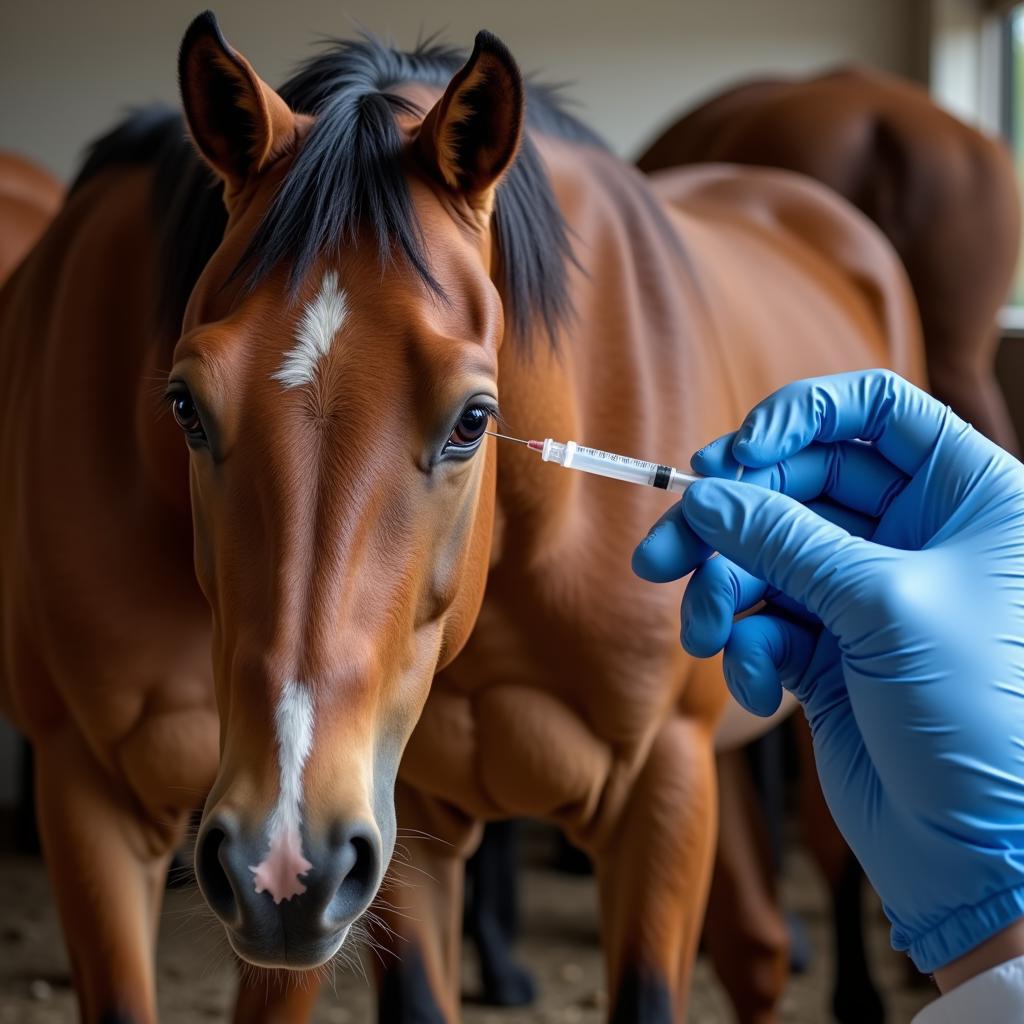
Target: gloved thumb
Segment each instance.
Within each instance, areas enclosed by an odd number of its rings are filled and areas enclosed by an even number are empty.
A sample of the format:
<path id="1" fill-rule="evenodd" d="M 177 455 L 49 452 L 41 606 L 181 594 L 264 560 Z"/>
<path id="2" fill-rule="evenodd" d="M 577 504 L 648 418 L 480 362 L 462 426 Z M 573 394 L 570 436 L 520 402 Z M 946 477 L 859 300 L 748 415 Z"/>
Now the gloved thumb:
<path id="1" fill-rule="evenodd" d="M 838 608 L 834 607 L 843 590 L 843 567 L 859 560 L 857 556 L 866 543 L 785 495 L 749 483 L 711 478 L 692 484 L 682 499 L 682 515 L 699 538 L 752 574 L 804 606 L 829 626 Z"/>

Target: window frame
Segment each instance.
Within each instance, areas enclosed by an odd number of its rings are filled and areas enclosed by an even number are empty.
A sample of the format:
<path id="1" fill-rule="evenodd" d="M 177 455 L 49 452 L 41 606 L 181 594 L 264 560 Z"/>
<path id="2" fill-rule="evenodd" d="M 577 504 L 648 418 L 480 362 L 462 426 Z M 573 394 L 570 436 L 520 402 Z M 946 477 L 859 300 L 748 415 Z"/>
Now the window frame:
<path id="1" fill-rule="evenodd" d="M 988 9 L 976 0 L 927 0 L 929 21 L 928 82 L 933 99 L 956 116 L 982 130 L 1009 139 L 1012 125 L 1011 98 L 1012 94 L 1010 9 Z M 1003 335 L 1024 338 L 1024 304 L 1008 303 L 1000 311 L 998 323 Z"/>

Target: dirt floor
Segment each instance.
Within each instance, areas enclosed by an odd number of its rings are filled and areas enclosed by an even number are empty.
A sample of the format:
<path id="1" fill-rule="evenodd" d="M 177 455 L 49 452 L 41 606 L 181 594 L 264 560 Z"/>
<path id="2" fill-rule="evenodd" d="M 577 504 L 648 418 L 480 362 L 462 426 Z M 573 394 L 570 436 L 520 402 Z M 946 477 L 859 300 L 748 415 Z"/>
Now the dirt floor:
<path id="1" fill-rule="evenodd" d="M 522 959 L 535 973 L 543 990 L 539 1004 L 529 1009 L 502 1011 L 472 1005 L 476 967 L 467 952 L 464 968 L 466 997 L 464 1024 L 596 1024 L 603 1020 L 604 1002 L 592 880 L 531 866 L 525 877 Z M 67 963 L 42 863 L 26 858 L 0 857 L 0 1024 L 52 1024 L 76 1020 Z M 206 1021 L 227 1021 L 234 980 L 233 960 L 194 890 L 170 890 L 161 926 L 159 954 L 159 987 L 162 1024 L 194 1024 Z M 792 979 L 783 1004 L 782 1020 L 788 1024 L 824 1024 L 832 1019 L 829 1012 L 830 939 L 823 890 L 804 857 L 791 855 L 783 891 L 786 908 L 798 912 L 808 927 L 815 954 L 810 973 Z M 905 1024 L 934 995 L 928 987 L 907 987 L 906 961 L 889 950 L 886 925 L 877 906 L 870 906 L 872 963 L 886 994 L 890 1024 Z M 320 1024 L 360 1024 L 374 1020 L 370 991 L 361 973 L 339 968 L 322 995 L 316 1020 Z M 695 1024 L 725 1024 L 732 1020 L 725 998 L 705 961 L 699 963 L 689 1020 Z"/>

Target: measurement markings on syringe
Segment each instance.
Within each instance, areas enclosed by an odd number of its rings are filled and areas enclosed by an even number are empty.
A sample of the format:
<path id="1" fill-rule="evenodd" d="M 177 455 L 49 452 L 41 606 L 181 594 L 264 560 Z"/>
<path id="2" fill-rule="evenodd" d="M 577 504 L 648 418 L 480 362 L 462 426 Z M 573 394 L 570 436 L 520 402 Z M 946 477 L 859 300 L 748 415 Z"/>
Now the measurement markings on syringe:
<path id="1" fill-rule="evenodd" d="M 577 452 L 607 461 L 619 463 L 626 465 L 633 466 L 640 469 L 653 468 L 657 465 L 651 462 L 604 451 L 581 446 L 577 446 Z"/>

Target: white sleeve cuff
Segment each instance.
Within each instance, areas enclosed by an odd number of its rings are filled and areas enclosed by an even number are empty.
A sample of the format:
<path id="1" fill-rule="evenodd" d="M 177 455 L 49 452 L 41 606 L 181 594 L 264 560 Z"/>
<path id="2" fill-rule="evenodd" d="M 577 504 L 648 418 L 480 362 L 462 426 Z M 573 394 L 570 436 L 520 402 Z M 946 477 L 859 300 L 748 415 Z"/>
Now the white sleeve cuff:
<path id="1" fill-rule="evenodd" d="M 998 1023 L 1024 1021 L 1024 956 L 1020 956 L 983 972 L 957 987 L 926 1007 L 914 1017 L 912 1024 L 963 1024 L 970 1021 Z"/>

